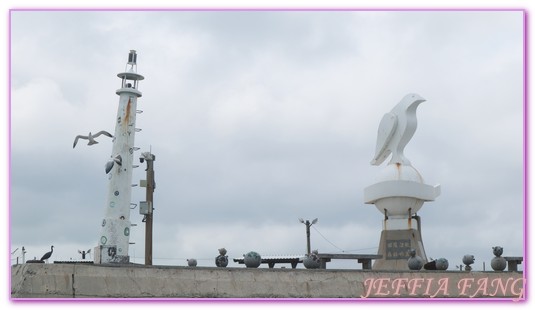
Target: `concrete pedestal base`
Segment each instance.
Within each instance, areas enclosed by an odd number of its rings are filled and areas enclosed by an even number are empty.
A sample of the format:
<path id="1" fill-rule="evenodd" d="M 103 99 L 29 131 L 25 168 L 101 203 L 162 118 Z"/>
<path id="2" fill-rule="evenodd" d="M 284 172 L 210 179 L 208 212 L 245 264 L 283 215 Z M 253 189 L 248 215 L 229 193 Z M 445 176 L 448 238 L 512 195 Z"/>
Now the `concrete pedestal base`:
<path id="1" fill-rule="evenodd" d="M 416 229 L 405 229 L 401 230 L 382 230 L 378 253 L 384 258 L 375 260 L 373 267 L 373 270 L 409 270 L 407 262 L 410 256 L 408 251 L 412 248 L 416 250 L 416 254 L 427 262 L 427 257 L 424 248 L 420 231 Z"/>

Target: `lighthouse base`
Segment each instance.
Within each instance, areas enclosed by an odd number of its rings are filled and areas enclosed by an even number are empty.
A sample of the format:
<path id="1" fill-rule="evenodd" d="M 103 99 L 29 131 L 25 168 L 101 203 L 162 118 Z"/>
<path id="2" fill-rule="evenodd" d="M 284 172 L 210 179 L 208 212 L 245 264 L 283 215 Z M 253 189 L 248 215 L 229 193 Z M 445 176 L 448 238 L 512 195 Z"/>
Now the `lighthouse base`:
<path id="1" fill-rule="evenodd" d="M 409 270 L 408 265 L 409 253 L 410 249 L 416 249 L 416 255 L 420 256 L 427 263 L 427 259 L 424 248 L 420 231 L 416 229 L 408 229 L 392 230 L 386 229 L 382 231 L 379 245 L 378 254 L 382 255 L 382 259 L 376 259 L 372 268 L 374 270 Z"/>
<path id="2" fill-rule="evenodd" d="M 112 263 L 125 264 L 130 262 L 129 255 L 117 255 L 117 246 L 105 246 L 101 245 L 94 248 L 94 264 L 103 264 Z"/>

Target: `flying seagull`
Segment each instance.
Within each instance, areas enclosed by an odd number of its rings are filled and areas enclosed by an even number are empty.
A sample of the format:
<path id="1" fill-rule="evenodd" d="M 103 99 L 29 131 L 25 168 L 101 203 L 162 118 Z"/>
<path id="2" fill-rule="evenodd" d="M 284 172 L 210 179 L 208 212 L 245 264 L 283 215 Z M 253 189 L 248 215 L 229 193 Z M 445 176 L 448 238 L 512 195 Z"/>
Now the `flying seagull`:
<path id="1" fill-rule="evenodd" d="M 41 261 L 45 261 L 45 259 L 48 263 L 48 260 L 51 256 L 52 255 L 54 246 L 51 246 L 51 251 L 46 253 L 42 256 Z"/>
<path id="2" fill-rule="evenodd" d="M 410 165 L 410 161 L 404 156 L 403 151 L 406 145 L 414 134 L 417 127 L 416 110 L 420 103 L 424 102 L 425 99 L 416 94 L 408 94 L 388 113 L 384 115 L 380 123 L 378 131 L 376 151 L 375 155 L 370 165 L 379 165 L 386 160 L 386 158 L 392 153 L 392 158 L 389 164 L 397 163 L 404 165 Z"/>
<path id="3" fill-rule="evenodd" d="M 99 143 L 94 139 L 101 135 L 104 135 L 109 137 L 113 137 L 111 134 L 106 131 L 100 131 L 92 136 L 91 132 L 86 136 L 80 135 L 76 136 L 75 140 L 74 141 L 73 147 L 74 149 L 78 141 L 78 139 L 84 139 L 89 140 L 88 145 L 91 145 Z"/>

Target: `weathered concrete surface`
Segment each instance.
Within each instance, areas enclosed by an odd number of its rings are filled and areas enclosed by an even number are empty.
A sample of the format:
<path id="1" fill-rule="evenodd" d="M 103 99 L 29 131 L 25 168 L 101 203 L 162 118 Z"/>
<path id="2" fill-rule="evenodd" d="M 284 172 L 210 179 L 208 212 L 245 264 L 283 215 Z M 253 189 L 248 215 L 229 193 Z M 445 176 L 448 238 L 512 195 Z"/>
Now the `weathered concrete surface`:
<path id="1" fill-rule="evenodd" d="M 13 299 L 22 298 L 214 298 L 388 298 L 489 298 L 499 298 L 522 299 L 525 282 L 521 272 L 471 272 L 449 271 L 444 272 L 428 271 L 414 272 L 410 271 L 336 270 L 270 269 L 187 267 L 124 265 L 120 266 L 73 264 L 25 264 L 12 266 L 11 273 L 11 293 Z"/>

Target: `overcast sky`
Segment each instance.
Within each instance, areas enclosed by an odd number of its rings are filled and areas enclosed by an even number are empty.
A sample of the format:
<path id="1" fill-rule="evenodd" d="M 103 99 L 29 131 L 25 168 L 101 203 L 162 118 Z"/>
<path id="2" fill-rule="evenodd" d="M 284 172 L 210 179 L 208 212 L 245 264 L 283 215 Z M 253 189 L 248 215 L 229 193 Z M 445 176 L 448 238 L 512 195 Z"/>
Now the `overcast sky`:
<path id="1" fill-rule="evenodd" d="M 25 246 L 27 259 L 39 258 L 54 245 L 53 260 L 81 259 L 77 251 L 91 249 L 97 245 L 105 209 L 108 181 L 104 168 L 112 148 L 110 139 L 99 139 L 100 144 L 71 146 L 76 135 L 103 130 L 114 131 L 120 81 L 116 74 L 124 70 L 130 48 L 138 51 L 138 72 L 146 77 L 139 85 L 138 109 L 145 111 L 137 116 L 136 146 L 141 148 L 135 156 L 152 148 L 157 188 L 154 194 L 154 264 L 187 265 L 186 258 L 196 258 L 201 266 L 213 266 L 218 247 L 226 247 L 230 260 L 252 250 L 264 255 L 302 254 L 306 252 L 305 226 L 297 220 L 320 218 L 311 231 L 312 248 L 327 253 L 376 253 L 384 216 L 363 200 L 363 189 L 372 184 L 382 168 L 368 164 L 374 155 L 377 129 L 381 118 L 408 93 L 417 93 L 427 100 L 417 109 L 418 129 L 404 152 L 429 185 L 441 184 L 441 196 L 421 208 L 423 240 L 428 258 L 447 257 L 452 271 L 466 253 L 476 255 L 475 270 L 489 269 L 493 246 L 504 246 L 504 256 L 523 256 L 524 241 L 523 176 L 523 46 L 524 16 L 522 11 L 360 11 L 302 12 L 262 11 L 258 12 L 156 11 L 15 11 L 11 13 L 11 251 Z M 144 224 L 136 208 L 132 213 L 131 258 L 135 263 L 144 263 Z M 133 188 L 132 202 L 144 201 L 144 188 Z M 134 170 L 133 183 L 145 178 L 144 164 Z M 353 262 L 331 264 L 340 268 L 357 267 Z"/>

